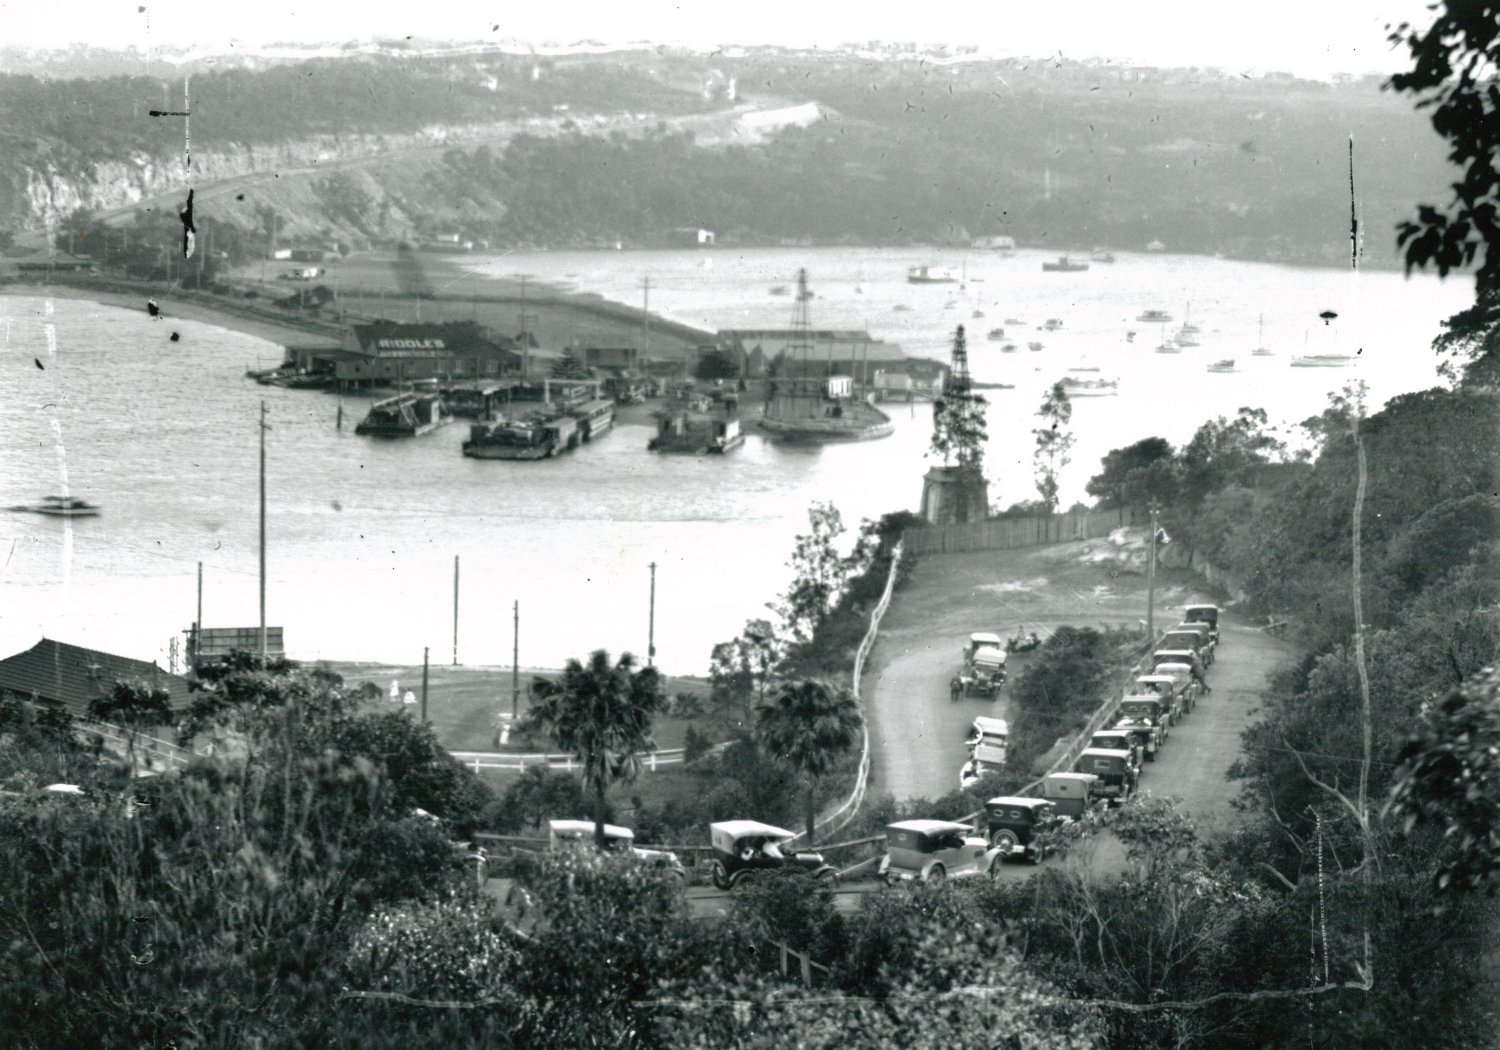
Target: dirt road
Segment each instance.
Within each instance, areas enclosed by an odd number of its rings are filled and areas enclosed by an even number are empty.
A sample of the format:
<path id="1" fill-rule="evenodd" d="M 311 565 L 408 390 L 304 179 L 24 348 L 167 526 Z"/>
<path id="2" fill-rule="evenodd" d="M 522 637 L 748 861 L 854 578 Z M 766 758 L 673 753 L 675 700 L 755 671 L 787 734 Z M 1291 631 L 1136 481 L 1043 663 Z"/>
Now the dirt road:
<path id="1" fill-rule="evenodd" d="M 1139 544 L 1097 540 L 1035 548 L 925 556 L 915 567 L 911 580 L 897 593 L 884 620 L 864 686 L 874 757 L 872 791 L 902 798 L 936 798 L 956 788 L 958 771 L 967 756 L 963 742 L 966 727 L 976 713 L 1008 717 L 1007 692 L 996 705 L 973 699 L 951 703 L 946 686 L 960 661 L 960 650 L 969 633 L 982 630 L 1011 635 L 1019 624 L 1045 633 L 1050 626 L 1067 623 L 1083 626 L 1135 626 L 1146 619 L 1146 586 Z M 1148 765 L 1141 786 L 1157 794 L 1182 795 L 1188 814 L 1218 824 L 1231 815 L 1230 801 L 1240 789 L 1223 776 L 1239 754 L 1239 734 L 1266 678 L 1290 652 L 1290 647 L 1226 616 L 1221 658 L 1207 674 L 1214 691 L 1173 732 L 1158 762 Z M 1156 580 L 1156 626 L 1170 626 L 1186 604 L 1209 599 L 1197 578 L 1185 570 L 1161 569 Z M 1013 656 L 1012 680 L 1024 666 L 1025 656 Z"/>

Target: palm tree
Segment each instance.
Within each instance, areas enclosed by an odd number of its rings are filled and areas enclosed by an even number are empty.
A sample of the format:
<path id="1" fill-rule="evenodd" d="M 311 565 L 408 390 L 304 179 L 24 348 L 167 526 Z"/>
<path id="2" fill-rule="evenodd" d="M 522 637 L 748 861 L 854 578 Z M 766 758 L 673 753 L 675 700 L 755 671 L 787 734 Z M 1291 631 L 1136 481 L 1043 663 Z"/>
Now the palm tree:
<path id="1" fill-rule="evenodd" d="M 814 838 L 815 798 L 818 780 L 829 772 L 840 757 L 850 752 L 859 740 L 863 722 L 857 702 L 849 690 L 818 679 L 806 679 L 782 684 L 758 712 L 757 734 L 762 745 L 771 753 L 808 778 L 805 806 L 806 830 L 809 846 Z"/>
<path id="2" fill-rule="evenodd" d="M 638 771 L 637 752 L 653 749 L 651 723 L 653 716 L 665 710 L 667 703 L 659 673 L 653 666 L 636 670 L 636 658 L 627 651 L 612 665 L 607 651 L 600 649 L 589 655 L 587 666 L 570 657 L 559 679 L 536 679 L 535 694 L 541 698 L 529 711 L 525 728 L 547 732 L 559 748 L 571 754 L 581 763 L 585 790 L 594 799 L 595 842 L 603 848 L 607 788 L 617 781 L 631 781 Z"/>

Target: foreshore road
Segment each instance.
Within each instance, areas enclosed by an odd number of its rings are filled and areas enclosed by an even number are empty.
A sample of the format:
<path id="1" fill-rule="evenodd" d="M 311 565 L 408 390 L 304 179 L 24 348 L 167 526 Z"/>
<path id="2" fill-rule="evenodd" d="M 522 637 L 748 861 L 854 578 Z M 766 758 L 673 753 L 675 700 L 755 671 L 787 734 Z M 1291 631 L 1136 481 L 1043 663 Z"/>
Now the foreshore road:
<path id="1" fill-rule="evenodd" d="M 882 625 L 862 689 L 871 731 L 873 762 L 872 792 L 903 799 L 940 797 L 958 787 L 958 771 L 967 756 L 962 737 L 977 713 L 1010 718 L 1009 692 L 1028 657 L 1013 654 L 1010 678 L 998 704 L 975 699 L 950 702 L 947 684 L 959 665 L 961 648 L 972 631 L 1012 634 L 1019 624 L 1045 635 L 1056 625 L 1134 627 L 1146 618 L 1146 582 L 1125 551 L 1105 539 L 1027 549 L 924 556 L 914 567 L 912 577 L 896 594 Z M 1291 646 L 1225 615 L 1221 656 L 1207 674 L 1213 690 L 1173 732 L 1157 762 L 1147 765 L 1140 785 L 1154 794 L 1182 796 L 1186 814 L 1220 827 L 1231 817 L 1239 786 L 1224 775 L 1240 754 L 1239 738 L 1269 675 L 1291 654 Z M 1197 578 L 1182 569 L 1158 572 L 1156 618 L 1158 629 L 1173 624 L 1185 604 L 1207 598 Z"/>

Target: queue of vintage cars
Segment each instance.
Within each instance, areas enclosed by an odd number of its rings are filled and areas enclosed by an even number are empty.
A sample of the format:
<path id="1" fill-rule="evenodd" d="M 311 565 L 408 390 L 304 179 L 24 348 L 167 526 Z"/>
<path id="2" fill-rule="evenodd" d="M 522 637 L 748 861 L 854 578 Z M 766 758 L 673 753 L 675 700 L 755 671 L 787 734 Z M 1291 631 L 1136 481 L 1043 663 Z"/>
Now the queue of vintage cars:
<path id="1" fill-rule="evenodd" d="M 1143 664 L 1148 672 L 1138 675 L 1103 726 L 1095 730 L 1069 770 L 1050 773 L 1040 781 L 1040 796 L 1002 796 L 989 799 L 973 824 L 935 819 L 901 820 L 886 826 L 886 848 L 876 873 L 883 883 L 919 882 L 936 886 L 955 879 L 997 876 L 1004 861 L 1013 857 L 1040 863 L 1045 857 L 1048 833 L 1083 817 L 1096 806 L 1127 801 L 1136 791 L 1144 762 L 1155 762 L 1173 727 L 1194 708 L 1203 686 L 1204 668 L 1212 662 L 1219 639 L 1218 608 L 1210 605 L 1188 606 L 1188 620 L 1165 632 Z M 797 870 L 832 885 L 839 873 L 819 852 L 793 848 L 797 833 L 749 819 L 711 823 L 710 875 L 713 886 L 727 891 L 764 872 Z M 1008 726 L 1004 720 L 982 716 L 974 719 L 967 741 L 971 758 L 960 776 L 965 786 L 1005 763 Z M 682 865 L 672 853 L 635 848 L 630 829 L 604 825 L 605 849 L 629 853 L 683 875 Z M 555 820 L 549 826 L 552 849 L 592 845 L 595 833 L 593 822 Z M 991 647 L 983 636 L 972 638 L 967 656 Z"/>

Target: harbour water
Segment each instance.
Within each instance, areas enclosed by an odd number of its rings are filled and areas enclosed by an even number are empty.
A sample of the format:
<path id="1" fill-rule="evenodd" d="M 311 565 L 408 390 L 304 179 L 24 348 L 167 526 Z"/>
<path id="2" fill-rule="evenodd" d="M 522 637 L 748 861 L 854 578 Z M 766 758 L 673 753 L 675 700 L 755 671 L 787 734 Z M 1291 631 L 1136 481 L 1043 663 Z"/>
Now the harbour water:
<path id="1" fill-rule="evenodd" d="M 257 419 L 260 399 L 268 401 L 268 622 L 284 627 L 292 656 L 415 662 L 429 645 L 435 663 L 453 659 L 453 556 L 462 558 L 458 655 L 463 663 L 509 664 L 513 601 L 520 600 L 520 662 L 545 667 L 598 647 L 646 651 L 650 563 L 657 563 L 656 661 L 670 672 L 703 672 L 713 643 L 731 636 L 785 585 L 785 560 L 812 500 L 833 501 L 853 529 L 861 518 L 917 505 L 930 425 L 928 408 L 892 406 L 896 435 L 877 442 L 812 447 L 771 443 L 755 433 L 727 457 L 654 456 L 644 451 L 653 429 L 628 423 L 567 457 L 537 464 L 470 460 L 458 454 L 467 427 L 457 423 L 415 440 L 381 441 L 352 434 L 367 400 L 345 399 L 345 429 L 335 429 L 336 395 L 260 387 L 243 377 L 247 365 L 274 363 L 277 347 L 221 328 L 70 300 L 0 296 L 0 507 L 66 491 L 103 506 L 101 518 L 66 522 L 17 512 L 0 516 L 0 655 L 30 647 L 40 635 L 166 663 L 168 640 L 194 619 L 197 562 L 204 562 L 204 623 L 214 627 L 257 623 Z M 954 325 L 969 326 L 972 369 L 981 381 L 1015 383 L 1015 390 L 990 390 L 988 474 L 997 503 L 1031 499 L 1034 413 L 1048 384 L 1082 366 L 1119 381 L 1119 396 L 1075 401 L 1076 449 L 1064 479 L 1064 501 L 1078 496 L 1106 450 L 1155 434 L 1180 443 L 1206 418 L 1257 405 L 1288 425 L 1322 410 L 1329 392 L 1358 377 L 1369 385 L 1372 404 L 1435 382 L 1431 336 L 1472 295 L 1467 283 L 1164 256 L 1124 256 L 1080 274 L 1041 273 L 1039 252 L 964 257 L 932 250 L 722 249 L 716 251 L 546 253 L 469 260 L 496 274 L 525 273 L 639 305 L 641 278 L 651 276 L 651 309 L 702 327 L 787 327 L 792 301 L 768 292 L 809 268 L 815 328 L 863 328 L 916 354 L 944 358 Z M 1172 356 L 1152 354 L 1162 334 L 1133 320 L 1146 307 L 1171 310 L 1180 326 L 1188 300 L 1202 346 Z M 923 264 L 968 271 L 965 285 L 907 285 L 906 267 Z M 1358 351 L 1356 369 L 1292 369 L 1292 354 Z M 1253 358 L 1260 313 L 1274 357 Z M 984 333 L 998 326 L 1021 350 L 1006 355 Z M 1207 374 L 1208 362 L 1234 356 L 1238 374 Z M 1060 332 L 1035 331 L 1050 316 L 1064 320 Z M 1325 327 L 1316 315 L 1328 308 L 1340 317 Z"/>

